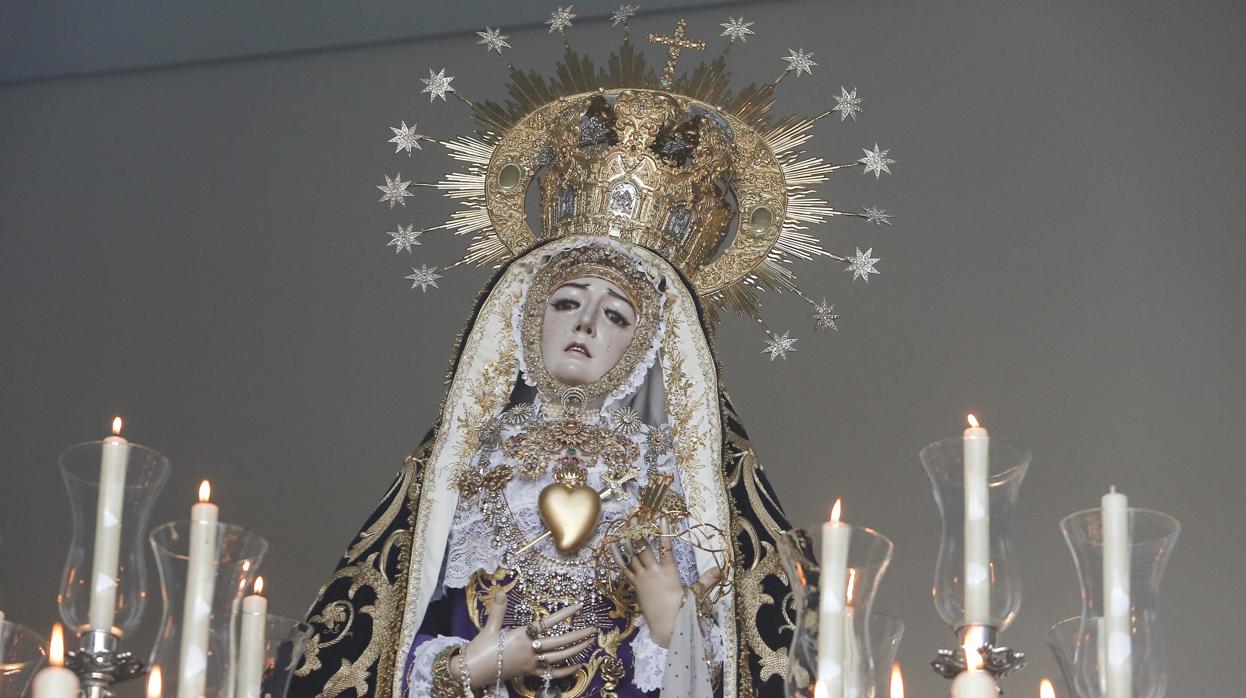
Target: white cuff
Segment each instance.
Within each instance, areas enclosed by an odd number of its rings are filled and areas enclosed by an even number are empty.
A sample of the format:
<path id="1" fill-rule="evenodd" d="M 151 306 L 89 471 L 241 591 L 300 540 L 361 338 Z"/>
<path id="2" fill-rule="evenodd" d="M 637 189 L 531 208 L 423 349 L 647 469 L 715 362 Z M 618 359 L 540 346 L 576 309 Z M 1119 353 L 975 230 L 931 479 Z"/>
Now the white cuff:
<path id="1" fill-rule="evenodd" d="M 632 683 L 640 690 L 646 692 L 662 689 L 667 660 L 668 650 L 660 646 L 653 639 L 643 617 L 638 622 L 638 630 L 631 642 L 633 658 L 633 672 Z"/>

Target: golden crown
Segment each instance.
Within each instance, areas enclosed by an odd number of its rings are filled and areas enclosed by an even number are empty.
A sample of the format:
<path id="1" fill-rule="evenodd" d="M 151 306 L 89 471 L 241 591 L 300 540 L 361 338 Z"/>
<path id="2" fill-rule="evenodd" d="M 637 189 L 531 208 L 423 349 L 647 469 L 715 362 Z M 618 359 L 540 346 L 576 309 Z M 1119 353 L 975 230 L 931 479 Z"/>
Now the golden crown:
<path id="1" fill-rule="evenodd" d="M 816 122 L 834 114 L 855 120 L 861 109 L 857 92 L 841 88 L 836 105 L 813 117 L 773 117 L 775 89 L 788 75 L 812 74 L 812 54 L 790 49 L 786 68 L 775 80 L 732 91 L 725 59 L 733 43 L 755 33 L 741 17 L 721 24 L 729 43 L 716 58 L 678 76 L 674 72 L 683 49 L 705 49 L 705 43 L 688 38 L 683 19 L 670 36 L 647 35 L 650 41 L 667 47 L 667 62 L 659 75 L 631 43 L 630 20 L 637 8 L 623 5 L 610 19 L 623 27 L 624 40 L 602 69 L 570 46 L 571 8 L 558 8 L 547 23 L 563 40 L 565 51 L 551 78 L 515 68 L 509 61 L 508 100 L 474 102 L 460 95 L 443 69 L 422 79 L 431 101 L 451 95 L 470 107 L 477 132 L 438 142 L 465 167 L 435 183 L 417 184 L 386 176 L 381 202 L 404 205 L 411 186 L 433 186 L 462 204 L 447 222 L 432 228 L 473 236 L 464 258 L 451 265 L 504 263 L 539 242 L 567 235 L 607 236 L 639 244 L 656 251 L 687 275 L 711 315 L 726 307 L 753 317 L 766 330 L 771 361 L 793 349 L 790 333 L 775 334 L 760 317 L 760 296 L 766 291 L 795 293 L 816 307 L 813 315 L 818 329 L 837 329 L 835 307 L 824 299 L 819 304 L 797 286 L 791 268 L 794 260 L 824 256 L 845 265 L 856 281 L 877 273 L 871 248 L 854 256 L 829 253 L 808 229 L 840 215 L 888 226 L 892 217 L 882 209 L 867 207 L 858 212 L 837 209 L 816 196 L 812 188 L 840 169 L 859 168 L 878 177 L 894 163 L 877 145 L 855 161 L 836 165 L 802 152 Z M 390 141 L 409 154 L 428 139 L 403 122 Z M 401 226 L 389 234 L 396 251 L 410 252 L 424 230 Z M 541 230 L 528 226 L 527 195 L 535 181 L 539 191 Z M 500 30 L 485 28 L 478 43 L 499 54 L 510 45 Z M 437 268 L 424 265 L 407 278 L 424 291 L 441 277 Z"/>

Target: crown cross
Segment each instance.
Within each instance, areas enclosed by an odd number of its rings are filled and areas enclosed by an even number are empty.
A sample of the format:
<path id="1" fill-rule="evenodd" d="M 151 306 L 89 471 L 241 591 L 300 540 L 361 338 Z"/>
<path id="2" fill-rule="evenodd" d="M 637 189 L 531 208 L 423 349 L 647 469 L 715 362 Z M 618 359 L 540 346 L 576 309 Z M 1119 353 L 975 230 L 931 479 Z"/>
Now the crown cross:
<path id="1" fill-rule="evenodd" d="M 703 41 L 697 41 L 686 38 L 686 20 L 679 19 L 672 36 L 659 36 L 652 33 L 648 34 L 647 39 L 655 43 L 669 46 L 665 68 L 660 79 L 660 86 L 665 87 L 670 87 L 676 65 L 683 48 L 703 50 L 707 44 Z"/>

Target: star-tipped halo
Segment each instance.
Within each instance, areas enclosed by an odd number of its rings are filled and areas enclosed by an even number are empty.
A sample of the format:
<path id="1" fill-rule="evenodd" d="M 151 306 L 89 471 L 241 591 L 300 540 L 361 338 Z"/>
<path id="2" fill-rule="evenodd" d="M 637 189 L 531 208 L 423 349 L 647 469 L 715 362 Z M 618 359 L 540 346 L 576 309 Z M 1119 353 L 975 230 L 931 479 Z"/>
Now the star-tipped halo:
<path id="1" fill-rule="evenodd" d="M 423 244 L 417 239 L 422 235 L 423 231 L 414 229 L 414 225 L 403 226 L 399 224 L 396 231 L 386 231 L 391 239 L 386 245 L 395 247 L 395 255 L 402 250 L 410 254 L 413 253 L 412 246 L 420 246 Z"/>
<path id="2" fill-rule="evenodd" d="M 621 23 L 627 22 L 631 17 L 635 16 L 640 6 L 626 4 L 621 6 L 613 12 L 610 18 L 611 26 L 617 26 Z"/>
<path id="3" fill-rule="evenodd" d="M 376 188 L 382 191 L 383 195 L 378 201 L 382 203 L 388 201 L 391 209 L 397 204 L 402 204 L 405 208 L 405 197 L 413 196 L 413 194 L 407 190 L 412 182 L 401 180 L 401 174 L 399 173 L 392 179 L 387 175 L 385 175 L 386 185 L 376 185 Z"/>
<path id="4" fill-rule="evenodd" d="M 418 141 L 425 139 L 424 135 L 415 132 L 417 124 L 413 123 L 409 128 L 403 120 L 400 127 L 389 127 L 395 136 L 387 141 L 396 144 L 396 148 L 395 153 L 401 152 L 405 150 L 410 158 L 413 149 L 422 149 Z"/>
<path id="5" fill-rule="evenodd" d="M 419 287 L 422 292 L 426 292 L 428 286 L 435 288 L 439 288 L 435 280 L 442 278 L 442 275 L 436 273 L 437 267 L 430 267 L 422 264 L 420 268 L 411 267 L 413 273 L 403 278 L 413 281 L 411 289 Z"/>
<path id="6" fill-rule="evenodd" d="M 865 156 L 856 161 L 865 165 L 864 174 L 874 173 L 877 180 L 883 173 L 892 174 L 888 166 L 897 162 L 887 157 L 889 149 L 880 150 L 876 142 L 873 150 L 863 149 Z"/>
<path id="7" fill-rule="evenodd" d="M 425 88 L 421 90 L 421 93 L 428 93 L 430 104 L 435 98 L 439 97 L 446 102 L 446 92 L 455 92 L 456 90 L 449 83 L 456 78 L 445 76 L 445 67 L 435 74 L 431 68 L 429 70 L 429 77 L 419 79 L 425 84 Z"/>
<path id="8" fill-rule="evenodd" d="M 887 213 L 886 209 L 875 207 L 868 207 L 863 207 L 863 214 L 867 221 L 874 224 L 879 227 L 883 225 L 891 226 L 892 214 Z"/>
<path id="9" fill-rule="evenodd" d="M 855 86 L 850 92 L 842 86 L 840 95 L 834 97 L 837 103 L 837 105 L 831 109 L 840 113 L 841 123 L 851 116 L 855 122 L 857 113 L 863 112 L 860 104 L 862 99 L 857 97 L 857 89 Z"/>
<path id="10" fill-rule="evenodd" d="M 484 31 L 475 32 L 482 39 L 476 44 L 485 46 L 487 51 L 494 51 L 500 55 L 503 48 L 511 48 L 510 44 L 505 41 L 510 37 L 501 33 L 500 29 L 493 29 L 487 26 Z"/>
<path id="11" fill-rule="evenodd" d="M 830 303 L 824 298 L 821 303 L 814 306 L 815 312 L 811 315 L 815 322 L 815 328 L 824 331 L 837 331 L 837 327 L 835 321 L 840 317 L 835 311 L 835 305 Z"/>
<path id="12" fill-rule="evenodd" d="M 746 42 L 746 36 L 756 34 L 750 27 L 756 22 L 745 22 L 743 17 L 735 18 L 728 17 L 728 21 L 720 24 L 725 30 L 719 35 L 729 37 L 729 41 L 733 43 L 737 40 L 742 42 Z"/>
<path id="13" fill-rule="evenodd" d="M 569 5 L 565 8 L 560 6 L 550 15 L 550 19 L 544 22 L 550 26 L 549 33 L 556 31 L 562 32 L 566 29 L 572 27 L 572 20 L 577 16 L 572 12 L 574 5 Z"/>
<path id="14" fill-rule="evenodd" d="M 787 70 L 796 72 L 797 77 L 802 72 L 812 75 L 811 68 L 819 64 L 813 61 L 812 62 L 813 52 L 805 53 L 802 47 L 796 50 L 788 49 L 790 55 L 781 59 L 788 62 L 789 66 Z"/>
<path id="15" fill-rule="evenodd" d="M 762 353 L 769 354 L 771 363 L 777 358 L 781 358 L 785 359 L 788 352 L 796 351 L 793 345 L 799 339 L 790 337 L 790 331 L 786 331 L 781 335 L 771 334 Z"/>
<path id="16" fill-rule="evenodd" d="M 872 253 L 872 247 L 862 254 L 858 246 L 855 256 L 849 259 L 849 263 L 845 270 L 853 273 L 853 280 L 862 279 L 868 284 L 869 279 L 869 274 L 880 274 L 873 266 L 881 259 L 869 257 Z"/>

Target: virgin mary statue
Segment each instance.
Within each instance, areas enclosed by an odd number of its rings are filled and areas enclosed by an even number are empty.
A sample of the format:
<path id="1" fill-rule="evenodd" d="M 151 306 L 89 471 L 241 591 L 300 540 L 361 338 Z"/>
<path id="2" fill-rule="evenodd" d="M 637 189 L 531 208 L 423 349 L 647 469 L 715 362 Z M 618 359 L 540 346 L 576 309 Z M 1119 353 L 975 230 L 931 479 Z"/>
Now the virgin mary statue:
<path id="1" fill-rule="evenodd" d="M 749 696 L 781 694 L 791 633 L 789 584 L 778 562 L 775 539 L 788 525 L 723 386 L 710 331 L 721 307 L 756 316 L 758 288 L 795 291 L 786 256 L 822 253 L 812 238 L 797 232 L 824 213 L 799 187 L 823 176 L 795 153 L 813 120 L 769 120 L 773 84 L 750 88 L 732 98 L 719 60 L 678 79 L 655 75 L 626 41 L 602 72 L 569 50 L 556 80 L 536 85 L 534 75 L 513 71 L 510 103 L 473 103 L 479 134 L 445 142 L 468 169 L 438 185 L 466 203 L 447 227 L 478 234 L 466 259 L 497 264 L 456 347 L 439 416 L 345 553 L 308 613 L 314 631 L 290 691 L 300 698 L 448 696 Z M 530 228 L 524 208 L 530 184 L 539 186 L 539 232 Z"/>

